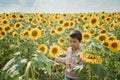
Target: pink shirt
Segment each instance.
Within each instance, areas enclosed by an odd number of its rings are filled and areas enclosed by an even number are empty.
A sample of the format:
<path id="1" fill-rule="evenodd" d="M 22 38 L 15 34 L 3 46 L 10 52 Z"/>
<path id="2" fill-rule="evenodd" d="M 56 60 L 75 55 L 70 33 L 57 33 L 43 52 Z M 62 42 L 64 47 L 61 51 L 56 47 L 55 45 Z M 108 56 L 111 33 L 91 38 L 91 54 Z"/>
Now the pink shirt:
<path id="1" fill-rule="evenodd" d="M 80 50 L 78 50 L 74 53 L 72 53 L 72 48 L 70 46 L 67 50 L 66 59 L 65 58 L 66 62 L 66 68 L 65 73 L 67 76 L 73 78 L 77 78 L 81 76 L 78 74 L 73 74 L 72 71 L 75 66 L 79 65 L 81 65 L 77 63 L 80 61 L 76 59 L 76 56 L 79 54 Z"/>

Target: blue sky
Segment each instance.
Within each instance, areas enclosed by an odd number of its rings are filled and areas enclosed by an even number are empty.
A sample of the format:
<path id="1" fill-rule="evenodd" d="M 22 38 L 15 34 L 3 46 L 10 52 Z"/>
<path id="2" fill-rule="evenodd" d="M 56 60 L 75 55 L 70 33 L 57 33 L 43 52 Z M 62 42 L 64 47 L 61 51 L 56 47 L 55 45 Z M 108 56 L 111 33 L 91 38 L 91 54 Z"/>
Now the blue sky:
<path id="1" fill-rule="evenodd" d="M 100 12 L 102 11 L 111 12 L 115 11 L 113 12 L 120 12 L 120 0 L 0 0 L 0 13 L 7 12 L 28 12 L 32 13 L 37 12 L 43 13 L 41 12 L 50 13 L 73 13 L 88 12 Z"/>

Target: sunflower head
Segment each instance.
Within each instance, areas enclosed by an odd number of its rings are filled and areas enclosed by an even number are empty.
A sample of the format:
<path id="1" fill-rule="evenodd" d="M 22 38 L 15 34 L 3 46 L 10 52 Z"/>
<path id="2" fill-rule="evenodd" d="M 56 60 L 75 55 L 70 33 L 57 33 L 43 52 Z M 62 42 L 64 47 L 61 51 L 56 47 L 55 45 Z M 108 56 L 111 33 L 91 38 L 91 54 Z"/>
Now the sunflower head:
<path id="1" fill-rule="evenodd" d="M 0 32 L 0 37 L 5 38 L 7 36 L 7 32 L 3 30 L 1 31 Z"/>
<path id="2" fill-rule="evenodd" d="M 22 27 L 22 23 L 21 22 L 17 22 L 16 24 L 15 22 L 14 29 L 16 29 L 17 30 L 21 28 Z"/>
<path id="3" fill-rule="evenodd" d="M 97 36 L 98 40 L 103 41 L 107 39 L 108 38 L 106 34 L 99 34 L 101 35 Z"/>
<path id="4" fill-rule="evenodd" d="M 70 24 L 67 20 L 65 23 L 64 21 L 64 27 L 65 29 L 69 29 L 70 27 L 69 28 Z"/>
<path id="5" fill-rule="evenodd" d="M 6 19 L 3 19 L 2 21 L 2 25 L 8 25 L 9 23 L 10 22 Z"/>
<path id="6" fill-rule="evenodd" d="M 103 45 L 107 47 L 109 46 L 109 41 L 105 40 L 107 41 L 103 41 L 102 44 Z"/>
<path id="7" fill-rule="evenodd" d="M 110 43 L 109 47 L 111 51 L 115 52 L 120 50 L 120 41 L 118 40 L 113 40 L 115 41 L 110 41 Z"/>
<path id="8" fill-rule="evenodd" d="M 81 58 L 86 62 L 93 64 L 102 64 L 102 60 L 99 56 L 87 53 L 83 52 L 80 54 L 80 58 Z"/>
<path id="9" fill-rule="evenodd" d="M 55 35 L 56 33 L 56 31 L 55 30 L 51 30 L 50 33 L 51 35 Z"/>
<path id="10" fill-rule="evenodd" d="M 56 28 L 56 33 L 59 34 L 60 34 L 64 33 L 65 29 L 63 27 L 59 26 Z"/>
<path id="11" fill-rule="evenodd" d="M 48 47 L 44 44 L 40 44 L 37 49 L 38 50 L 42 51 L 44 54 L 47 54 Z"/>
<path id="12" fill-rule="evenodd" d="M 61 36 L 58 40 L 58 44 L 63 45 L 65 41 Z"/>
<path id="13" fill-rule="evenodd" d="M 33 40 L 37 40 L 40 36 L 40 30 L 38 28 L 34 28 L 30 30 L 29 34 L 31 39 Z"/>
<path id="14" fill-rule="evenodd" d="M 91 17 L 90 22 L 89 23 L 90 27 L 94 27 L 98 25 L 98 18 L 96 17 Z"/>
<path id="15" fill-rule="evenodd" d="M 50 47 L 50 56 L 54 58 L 58 57 L 60 54 L 61 50 L 59 46 L 55 45 L 54 45 Z"/>
<path id="16" fill-rule="evenodd" d="M 18 33 L 17 32 L 13 32 L 12 34 L 13 38 L 17 38 L 18 37 Z"/>

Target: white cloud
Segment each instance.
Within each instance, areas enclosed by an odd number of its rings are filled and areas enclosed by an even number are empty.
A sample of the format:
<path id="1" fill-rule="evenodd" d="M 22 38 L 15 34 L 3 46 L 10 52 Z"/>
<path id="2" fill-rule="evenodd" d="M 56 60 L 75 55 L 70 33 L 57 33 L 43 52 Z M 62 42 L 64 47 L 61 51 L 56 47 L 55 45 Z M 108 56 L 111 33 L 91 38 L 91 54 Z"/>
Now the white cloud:
<path id="1" fill-rule="evenodd" d="M 24 0 L 19 0 L 19 1 L 21 5 L 21 6 L 25 6 L 26 5 L 26 1 Z"/>
<path id="2" fill-rule="evenodd" d="M 79 12 L 77 13 L 84 12 L 93 12 L 108 11 L 120 11 L 120 6 L 113 4 L 114 5 L 110 5 L 112 3 L 110 1 L 110 4 L 109 4 L 108 0 L 33 0 L 35 1 L 29 0 L 29 4 L 28 1 L 24 0 L 19 0 L 20 4 L 19 5 L 17 4 L 11 4 L 11 6 L 5 7 L 6 6 L 0 7 L 0 13 L 5 12 L 32 12 L 30 13 L 38 12 L 53 13 L 70 13 Z M 117 3 L 116 1 L 115 3 Z M 33 2 L 30 2 L 31 1 Z"/>

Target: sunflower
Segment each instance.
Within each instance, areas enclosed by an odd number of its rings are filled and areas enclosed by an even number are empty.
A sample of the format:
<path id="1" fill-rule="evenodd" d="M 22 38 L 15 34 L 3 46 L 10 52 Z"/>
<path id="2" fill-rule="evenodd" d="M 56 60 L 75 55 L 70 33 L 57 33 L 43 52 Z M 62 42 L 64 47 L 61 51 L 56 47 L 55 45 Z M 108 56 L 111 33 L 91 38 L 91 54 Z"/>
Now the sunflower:
<path id="1" fill-rule="evenodd" d="M 117 37 L 115 36 L 111 36 L 107 39 L 112 41 L 114 40 L 117 40 Z"/>
<path id="2" fill-rule="evenodd" d="M 56 28 L 56 33 L 59 34 L 60 34 L 64 33 L 65 29 L 63 27 L 59 26 Z"/>
<path id="3" fill-rule="evenodd" d="M 92 36 L 90 35 L 92 34 L 87 33 L 83 33 L 82 35 L 83 41 L 86 40 L 90 40 Z"/>
<path id="4" fill-rule="evenodd" d="M 90 27 L 88 27 L 90 26 L 86 24 L 84 25 L 83 26 L 84 31 L 88 31 L 92 28 Z"/>
<path id="5" fill-rule="evenodd" d="M 55 24 L 54 20 L 49 20 L 48 22 L 48 26 L 51 27 L 53 27 Z"/>
<path id="6" fill-rule="evenodd" d="M 19 14 L 18 17 L 19 20 L 24 20 L 25 18 L 26 17 L 22 14 Z"/>
<path id="7" fill-rule="evenodd" d="M 11 14 L 10 15 L 10 20 L 17 19 L 17 14 L 13 13 Z"/>
<path id="8" fill-rule="evenodd" d="M 106 16 L 106 14 L 102 14 L 101 17 L 102 20 L 105 20 Z"/>
<path id="9" fill-rule="evenodd" d="M 29 31 L 28 30 L 24 30 L 24 31 L 20 33 L 20 37 L 23 39 L 27 40 L 29 37 Z"/>
<path id="10" fill-rule="evenodd" d="M 73 20 L 69 22 L 70 26 L 70 28 L 74 28 L 75 26 L 75 20 L 74 22 Z"/>
<path id="11" fill-rule="evenodd" d="M 4 27 L 0 26 L 0 31 L 4 30 Z"/>
<path id="12" fill-rule="evenodd" d="M 102 42 L 102 46 L 103 45 L 107 47 L 109 47 L 109 42 L 110 41 L 106 40 Z"/>
<path id="13" fill-rule="evenodd" d="M 99 34 L 101 35 L 97 36 L 97 39 L 101 41 L 103 41 L 107 39 L 109 37 L 105 34 Z"/>
<path id="14" fill-rule="evenodd" d="M 17 32 L 13 32 L 12 34 L 13 38 L 17 38 L 18 37 L 18 33 Z"/>
<path id="15" fill-rule="evenodd" d="M 48 24 L 47 23 L 47 20 L 45 19 L 41 19 L 41 23 L 44 25 Z"/>
<path id="16" fill-rule="evenodd" d="M 115 52 L 119 50 L 120 50 L 120 41 L 118 40 L 113 40 L 115 41 L 110 41 L 110 43 L 109 47 L 111 51 Z"/>
<path id="17" fill-rule="evenodd" d="M 100 30 L 100 34 L 107 34 L 108 33 L 105 29 L 101 29 L 103 30 Z"/>
<path id="18" fill-rule="evenodd" d="M 18 30 L 19 29 L 22 27 L 22 23 L 20 22 L 16 22 L 14 26 L 14 29 Z"/>
<path id="19" fill-rule="evenodd" d="M 48 49 L 47 45 L 43 44 L 40 44 L 37 49 L 38 50 L 42 51 L 44 54 L 47 54 Z"/>
<path id="20" fill-rule="evenodd" d="M 92 29 L 91 28 L 90 33 L 92 36 L 96 34 L 96 30 Z"/>
<path id="21" fill-rule="evenodd" d="M 86 62 L 93 64 L 102 64 L 102 60 L 99 56 L 87 53 L 83 52 L 80 53 L 80 58 Z"/>
<path id="22" fill-rule="evenodd" d="M 115 23 L 112 23 L 111 25 L 110 23 L 109 30 L 113 30 L 115 27 Z"/>
<path id="23" fill-rule="evenodd" d="M 85 14 L 82 18 L 83 21 L 87 21 L 88 20 L 88 16 L 86 15 Z"/>
<path id="24" fill-rule="evenodd" d="M 60 37 L 58 40 L 58 44 L 63 45 L 65 41 L 64 38 Z"/>
<path id="25" fill-rule="evenodd" d="M 40 30 L 38 28 L 34 28 L 30 30 L 29 34 L 31 39 L 33 40 L 37 40 L 40 36 Z"/>
<path id="26" fill-rule="evenodd" d="M 38 24 L 38 20 L 36 19 L 32 19 L 31 23 L 33 24 L 31 25 L 37 25 Z"/>
<path id="27" fill-rule="evenodd" d="M 5 38 L 7 36 L 7 32 L 3 30 L 1 31 L 0 32 L 0 37 Z"/>
<path id="28" fill-rule="evenodd" d="M 64 24 L 65 20 L 63 19 L 59 19 L 58 21 L 58 25 L 60 25 Z"/>
<path id="29" fill-rule="evenodd" d="M 55 30 L 51 30 L 50 33 L 51 35 L 55 35 L 56 33 L 56 31 Z"/>
<path id="30" fill-rule="evenodd" d="M 6 19 L 2 19 L 1 23 L 3 24 L 1 25 L 8 25 L 9 23 L 10 22 Z"/>
<path id="31" fill-rule="evenodd" d="M 9 33 L 12 32 L 13 28 L 9 26 L 6 26 L 5 29 L 5 31 Z"/>
<path id="32" fill-rule="evenodd" d="M 84 21 L 80 18 L 77 18 L 76 21 L 78 23 L 80 23 Z"/>
<path id="33" fill-rule="evenodd" d="M 62 47 L 61 50 L 65 55 L 67 52 L 67 48 L 69 47 Z"/>
<path id="34" fill-rule="evenodd" d="M 36 29 L 37 27 L 40 31 L 40 33 L 43 29 L 42 26 L 37 26 Z"/>
<path id="35" fill-rule="evenodd" d="M 110 22 L 111 21 L 111 17 L 106 17 L 105 20 L 105 22 Z"/>
<path id="36" fill-rule="evenodd" d="M 90 27 L 94 27 L 98 26 L 99 21 L 97 17 L 91 17 L 90 20 L 89 25 Z"/>
<path id="37" fill-rule="evenodd" d="M 50 56 L 54 58 L 58 57 L 60 55 L 61 51 L 59 46 L 55 45 L 54 45 L 50 47 Z"/>
<path id="38" fill-rule="evenodd" d="M 65 29 L 69 29 L 70 28 L 70 24 L 69 21 L 65 21 L 63 26 L 64 26 Z"/>

